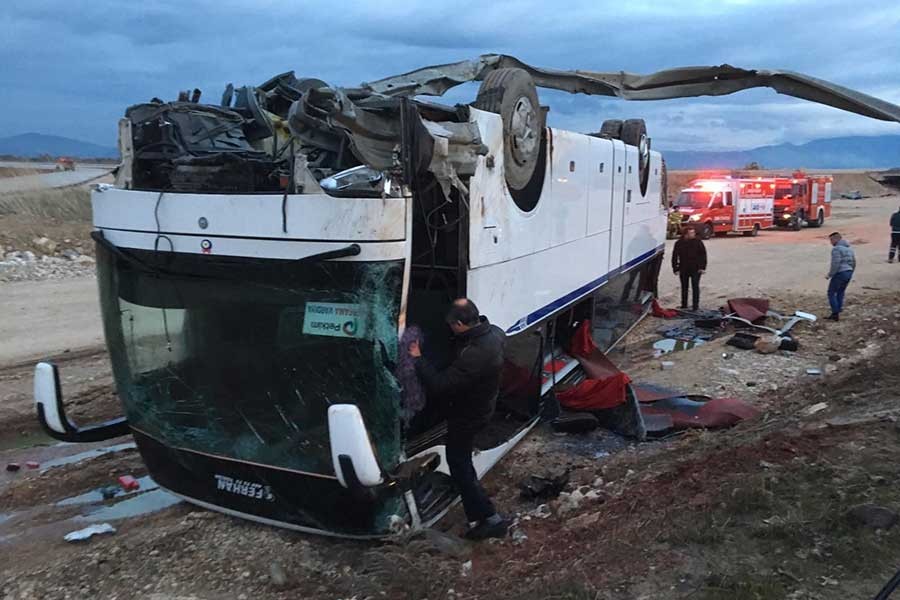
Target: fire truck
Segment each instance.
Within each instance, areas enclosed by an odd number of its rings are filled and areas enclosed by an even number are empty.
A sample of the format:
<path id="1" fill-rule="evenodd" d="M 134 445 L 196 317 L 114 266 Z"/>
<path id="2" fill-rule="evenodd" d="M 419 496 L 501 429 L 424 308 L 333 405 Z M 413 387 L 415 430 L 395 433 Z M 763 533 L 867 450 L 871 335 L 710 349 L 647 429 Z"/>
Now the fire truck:
<path id="1" fill-rule="evenodd" d="M 682 227 L 689 225 L 695 227 L 701 239 L 710 239 L 713 235 L 724 236 L 731 232 L 740 232 L 746 236 L 757 236 L 760 230 L 773 226 L 773 208 L 777 181 L 773 178 L 736 178 L 729 176 L 714 176 L 693 180 L 686 189 L 682 190 L 672 207 L 682 215 Z"/>
<path id="2" fill-rule="evenodd" d="M 831 175 L 809 175 L 801 171 L 796 171 L 790 176 L 776 176 L 775 183 L 774 210 L 774 222 L 777 227 L 788 227 L 796 231 L 800 230 L 804 222 L 811 227 L 820 227 L 831 213 L 831 199 L 833 179 Z"/>

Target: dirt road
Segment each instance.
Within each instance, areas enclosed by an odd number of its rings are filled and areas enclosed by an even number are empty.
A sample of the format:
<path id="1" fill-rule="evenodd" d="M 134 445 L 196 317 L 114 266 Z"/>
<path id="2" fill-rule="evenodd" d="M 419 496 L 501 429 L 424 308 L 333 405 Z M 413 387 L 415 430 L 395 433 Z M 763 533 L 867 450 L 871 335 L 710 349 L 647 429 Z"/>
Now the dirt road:
<path id="1" fill-rule="evenodd" d="M 93 276 L 73 279 L 0 283 L 0 312 L 4 316 L 0 321 L 0 368 L 69 351 L 101 348 L 103 342 L 96 281 Z"/>
<path id="2" fill-rule="evenodd" d="M 99 344 L 101 332 L 93 278 L 0 285 L 0 326 L 0 365 L 0 386 L 0 464 L 38 460 L 46 468 L 0 474 L 0 554 L 17 556 L 17 561 L 0 561 L 0 596 L 12 598 L 366 598 L 607 598 L 611 599 L 870 598 L 893 573 L 900 550 L 900 527 L 875 529 L 846 516 L 861 505 L 874 504 L 900 512 L 898 419 L 900 361 L 891 344 L 900 331 L 900 266 L 886 264 L 888 215 L 900 206 L 900 196 L 835 202 L 834 215 L 823 229 L 763 232 L 757 239 L 738 237 L 709 240 L 710 268 L 703 282 L 705 307 L 716 307 L 729 296 L 765 295 L 779 308 L 826 313 L 824 274 L 830 250 L 825 235 L 839 229 L 855 247 L 859 268 L 849 291 L 847 317 L 841 322 L 798 326 L 799 351 L 789 354 L 740 353 L 718 341 L 670 356 L 675 369 L 662 372 L 651 348 L 660 321 L 648 320 L 637 329 L 615 357 L 635 380 L 674 386 L 687 391 L 739 397 L 755 405 L 764 415 L 731 431 L 693 433 L 670 441 L 642 444 L 620 441 L 621 451 L 611 456 L 571 449 L 599 444 L 608 434 L 596 432 L 577 439 L 539 427 L 486 481 L 502 508 L 518 516 L 518 537 L 448 553 L 446 545 L 423 539 L 379 546 L 330 541 L 281 531 L 169 502 L 149 481 L 147 493 L 103 501 L 95 492 L 122 474 L 145 475 L 139 455 L 127 445 L 65 465 L 65 457 L 84 450 L 76 446 L 33 445 L 38 436 L 32 416 L 29 360 L 37 355 Z M 102 351 L 61 354 L 67 398 L 77 421 L 112 415 L 117 409 L 108 363 Z M 569 492 L 582 485 L 596 493 L 566 515 L 558 501 L 549 501 L 550 517 L 530 516 L 537 503 L 519 499 L 516 484 L 529 475 L 568 467 L 572 475 Z M 65 544 L 60 536 L 100 518 L 112 522 L 118 532 L 80 545 Z M 660 280 L 664 305 L 674 302 L 675 279 L 667 269 Z M 805 377 L 806 366 L 822 366 L 824 377 Z M 444 527 L 457 527 L 462 515 L 450 514 Z M 137 500 L 119 514 L 112 510 L 130 500 Z M 804 412 L 823 403 L 812 416 Z"/>
<path id="3" fill-rule="evenodd" d="M 732 294 L 768 296 L 775 290 L 797 293 L 823 293 L 828 286 L 824 276 L 828 270 L 831 247 L 826 237 L 833 231 L 840 231 L 855 249 L 858 266 L 850 290 L 851 294 L 867 288 L 895 289 L 900 281 L 900 265 L 887 263 L 887 254 L 890 237 L 889 218 L 899 208 L 900 196 L 888 196 L 857 201 L 835 200 L 831 217 L 822 228 L 805 228 L 798 232 L 786 230 L 770 230 L 761 232 L 757 238 L 746 238 L 740 235 L 711 239 L 705 242 L 709 258 L 709 268 L 701 283 L 708 301 Z M 663 300 L 676 301 L 676 291 L 680 288 L 670 269 L 666 267 L 660 281 L 660 294 Z M 674 239 L 667 243 L 667 256 L 670 257 Z M 715 303 L 705 302 L 709 306 L 716 307 Z"/>
<path id="4" fill-rule="evenodd" d="M 0 193 L 18 192 L 41 189 L 71 186 L 82 184 L 106 176 L 111 172 L 111 168 L 95 167 L 79 167 L 71 171 L 60 171 L 14 177 L 0 178 Z"/>

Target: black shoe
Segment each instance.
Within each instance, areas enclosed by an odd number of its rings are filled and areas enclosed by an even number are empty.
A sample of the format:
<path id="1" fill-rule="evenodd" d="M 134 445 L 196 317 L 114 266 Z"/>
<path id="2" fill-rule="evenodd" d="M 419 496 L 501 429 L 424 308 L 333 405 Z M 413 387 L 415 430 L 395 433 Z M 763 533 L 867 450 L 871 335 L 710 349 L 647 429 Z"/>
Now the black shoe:
<path id="1" fill-rule="evenodd" d="M 829 317 L 826 318 L 829 320 L 835 321 L 839 321 L 839 316 L 840 315 L 832 313 Z"/>
<path id="2" fill-rule="evenodd" d="M 686 310 L 689 308 L 685 305 L 682 305 L 678 308 L 681 310 Z"/>
<path id="3" fill-rule="evenodd" d="M 698 306 L 694 306 L 692 309 L 692 312 L 697 312 L 699 311 L 699 307 Z"/>
<path id="4" fill-rule="evenodd" d="M 489 523 L 488 520 L 483 520 L 477 525 L 469 529 L 463 536 L 467 539 L 475 541 L 491 538 L 503 538 L 507 535 L 510 524 L 506 519 L 502 519 L 495 523 Z"/>

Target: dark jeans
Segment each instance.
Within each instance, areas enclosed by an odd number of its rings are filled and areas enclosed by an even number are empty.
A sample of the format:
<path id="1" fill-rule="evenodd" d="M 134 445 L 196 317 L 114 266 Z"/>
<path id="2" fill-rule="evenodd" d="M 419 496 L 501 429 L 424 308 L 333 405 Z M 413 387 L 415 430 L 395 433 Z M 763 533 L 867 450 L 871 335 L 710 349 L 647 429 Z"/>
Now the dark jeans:
<path id="1" fill-rule="evenodd" d="M 474 439 L 476 434 L 487 425 L 489 418 L 483 418 L 472 420 L 461 420 L 453 419 L 448 421 L 448 429 L 446 443 L 446 457 L 451 476 L 460 494 L 467 519 L 471 522 L 480 521 L 496 513 L 495 507 L 478 480 L 472 461 L 472 453 L 474 449 Z"/>
<path id="2" fill-rule="evenodd" d="M 695 311 L 699 308 L 700 290 L 699 284 L 701 276 L 698 270 L 687 270 L 681 269 L 679 273 L 681 284 L 681 307 L 687 307 L 688 283 L 690 281 L 692 292 L 692 307 Z"/>
<path id="3" fill-rule="evenodd" d="M 900 248 L 900 233 L 892 233 L 891 240 L 891 245 L 889 251 L 889 260 L 894 260 L 897 249 Z"/>
<path id="4" fill-rule="evenodd" d="M 828 288 L 828 297 L 832 312 L 832 314 L 836 315 L 840 314 L 843 306 L 845 291 L 852 278 L 853 271 L 841 271 L 831 277 Z"/>

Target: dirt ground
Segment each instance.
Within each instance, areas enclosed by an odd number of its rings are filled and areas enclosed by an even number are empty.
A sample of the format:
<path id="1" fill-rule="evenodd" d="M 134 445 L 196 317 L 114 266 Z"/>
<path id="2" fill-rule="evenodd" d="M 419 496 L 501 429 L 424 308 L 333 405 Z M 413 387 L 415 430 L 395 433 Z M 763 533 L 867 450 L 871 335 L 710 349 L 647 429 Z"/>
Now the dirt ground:
<path id="1" fill-rule="evenodd" d="M 439 531 L 380 544 L 338 541 L 273 529 L 180 504 L 113 522 L 118 532 L 76 545 L 62 541 L 62 535 L 83 526 L 81 505 L 55 503 L 112 484 L 121 474 L 145 475 L 139 456 L 129 447 L 52 469 L 45 466 L 86 447 L 49 445 L 32 419 L 31 360 L 38 351 L 55 354 L 74 419 L 87 422 L 116 414 L 117 407 L 106 354 L 89 340 L 101 334 L 85 300 L 42 290 L 35 281 L 0 285 L 0 312 L 26 303 L 30 289 L 43 299 L 12 320 L 34 322 L 33 334 L 5 318 L 0 321 L 0 465 L 35 460 L 43 467 L 0 474 L 0 555 L 17 560 L 0 560 L 0 598 L 143 598 L 164 599 L 275 598 L 540 599 L 870 599 L 897 568 L 900 528 L 859 520 L 860 505 L 873 504 L 900 512 L 900 425 L 900 355 L 893 349 L 900 330 L 900 266 L 886 264 L 888 215 L 900 206 L 900 196 L 836 202 L 833 216 L 824 229 L 763 232 L 757 239 L 738 237 L 709 240 L 710 268 L 703 282 L 705 308 L 715 308 L 729 297 L 763 295 L 784 312 L 800 309 L 824 316 L 829 231 L 841 230 L 856 248 L 859 267 L 849 290 L 846 317 L 840 321 L 797 325 L 798 352 L 765 355 L 724 346 L 725 336 L 693 349 L 656 358 L 651 348 L 662 320 L 647 319 L 612 356 L 636 381 L 659 384 L 689 392 L 741 398 L 759 409 L 762 416 L 730 430 L 694 432 L 666 440 L 638 444 L 599 430 L 582 436 L 558 434 L 542 425 L 491 473 L 485 483 L 505 511 L 518 518 L 514 534 L 503 541 L 469 545 Z M 588 493 L 579 504 L 570 498 L 550 501 L 548 512 L 519 497 L 517 484 L 531 474 L 555 473 L 570 469 L 568 492 Z M 660 279 L 663 305 L 675 304 L 675 280 L 667 270 Z M 463 516 L 454 510 L 437 529 L 458 533 Z M 53 342 L 53 331 L 61 329 L 85 344 Z M 30 335 L 43 341 L 33 346 L 20 341 Z M 820 367 L 823 376 L 807 376 L 808 367 Z M 671 370 L 660 370 L 661 359 L 675 363 Z"/>

